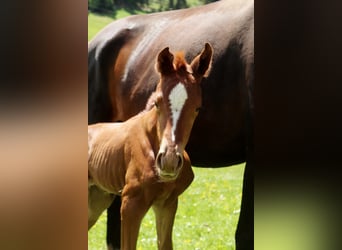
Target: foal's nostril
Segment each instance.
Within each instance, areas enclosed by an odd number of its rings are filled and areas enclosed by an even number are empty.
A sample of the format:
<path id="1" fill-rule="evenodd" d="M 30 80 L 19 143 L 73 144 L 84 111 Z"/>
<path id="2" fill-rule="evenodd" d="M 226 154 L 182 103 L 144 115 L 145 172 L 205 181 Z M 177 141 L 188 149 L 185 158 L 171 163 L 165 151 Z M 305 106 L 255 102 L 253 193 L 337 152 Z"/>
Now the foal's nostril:
<path id="1" fill-rule="evenodd" d="M 158 153 L 157 156 L 156 163 L 157 161 L 157 165 L 160 169 L 162 166 L 162 157 L 163 153 Z"/>
<path id="2" fill-rule="evenodd" d="M 177 153 L 178 159 L 178 166 L 176 167 L 181 168 L 183 165 L 183 156 L 181 154 Z"/>

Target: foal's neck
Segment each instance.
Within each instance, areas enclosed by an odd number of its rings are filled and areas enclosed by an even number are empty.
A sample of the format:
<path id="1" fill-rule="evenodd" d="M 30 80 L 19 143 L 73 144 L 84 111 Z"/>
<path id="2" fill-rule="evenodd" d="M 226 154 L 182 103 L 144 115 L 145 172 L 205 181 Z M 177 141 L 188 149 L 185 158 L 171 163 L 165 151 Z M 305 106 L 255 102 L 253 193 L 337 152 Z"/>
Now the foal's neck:
<path id="1" fill-rule="evenodd" d="M 151 109 L 141 114 L 141 117 L 137 123 L 137 126 L 142 126 L 149 140 L 154 147 L 157 146 L 157 150 L 159 150 L 159 147 L 161 140 L 158 115 L 156 108 L 151 108 Z"/>

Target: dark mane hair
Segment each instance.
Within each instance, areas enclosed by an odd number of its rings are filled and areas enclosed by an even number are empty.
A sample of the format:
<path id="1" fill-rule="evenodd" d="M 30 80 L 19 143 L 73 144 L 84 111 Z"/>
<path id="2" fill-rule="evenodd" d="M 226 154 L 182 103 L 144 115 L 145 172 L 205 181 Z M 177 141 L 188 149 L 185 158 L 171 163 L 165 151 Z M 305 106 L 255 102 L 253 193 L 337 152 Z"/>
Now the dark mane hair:
<path id="1" fill-rule="evenodd" d="M 157 91 L 154 91 L 149 98 L 147 102 L 144 110 L 140 112 L 143 113 L 150 110 L 154 107 L 155 103 L 155 100 L 159 94 Z"/>

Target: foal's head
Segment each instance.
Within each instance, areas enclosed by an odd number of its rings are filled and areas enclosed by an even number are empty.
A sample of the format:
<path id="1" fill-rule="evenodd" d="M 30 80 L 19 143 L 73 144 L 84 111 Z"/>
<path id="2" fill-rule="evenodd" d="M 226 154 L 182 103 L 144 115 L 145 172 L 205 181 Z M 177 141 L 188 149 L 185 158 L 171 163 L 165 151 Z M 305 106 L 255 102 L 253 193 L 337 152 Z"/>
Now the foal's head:
<path id="1" fill-rule="evenodd" d="M 202 100 L 200 81 L 208 75 L 212 57 L 212 48 L 207 42 L 204 48 L 199 55 L 196 56 L 190 64 L 186 62 L 182 53 L 177 53 L 175 56 L 169 52 L 169 48 L 163 49 L 159 54 L 157 60 L 156 68 L 161 77 L 155 93 L 151 100 L 157 110 L 159 124 L 158 128 L 160 139 L 160 147 L 156 159 L 156 167 L 161 180 L 166 181 L 174 180 L 178 175 L 183 165 L 183 152 L 189 138 L 193 124 L 201 106 Z"/>

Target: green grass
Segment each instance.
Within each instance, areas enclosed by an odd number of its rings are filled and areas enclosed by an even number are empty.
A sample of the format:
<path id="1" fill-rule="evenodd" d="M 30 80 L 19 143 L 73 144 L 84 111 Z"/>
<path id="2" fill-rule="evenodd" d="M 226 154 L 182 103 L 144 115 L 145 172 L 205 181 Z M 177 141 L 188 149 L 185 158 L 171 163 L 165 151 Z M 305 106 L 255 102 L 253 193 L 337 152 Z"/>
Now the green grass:
<path id="1" fill-rule="evenodd" d="M 112 13 L 107 14 L 107 15 L 90 12 L 88 14 L 88 41 L 92 38 L 105 26 L 115 20 L 123 18 L 131 15 L 133 14 L 124 9 L 119 9 Z M 142 11 L 134 11 L 134 14 L 144 14 L 144 12 Z"/>
<path id="2" fill-rule="evenodd" d="M 198 250 L 217 250 L 221 249 L 230 250 L 235 250 L 235 243 L 234 236 L 239 215 L 240 209 L 242 181 L 244 164 L 240 164 L 227 168 L 214 169 L 194 168 L 195 178 L 190 187 L 180 196 L 178 209 L 173 230 L 173 242 L 175 250 L 197 249 Z M 151 209 L 144 218 L 140 230 L 137 249 L 157 249 L 155 223 L 153 211 Z M 88 233 L 88 250 L 106 250 L 106 245 L 105 237 L 106 233 L 106 211 L 93 228 Z"/>
<path id="3" fill-rule="evenodd" d="M 108 24 L 114 20 L 115 19 L 108 16 L 91 13 L 89 13 L 88 16 L 88 41 L 95 36 L 98 31 Z"/>
<path id="4" fill-rule="evenodd" d="M 88 15 L 88 41 L 96 35 L 98 31 L 108 24 L 117 19 L 123 18 L 132 14 L 123 9 L 122 9 L 115 11 L 115 14 L 102 15 L 100 14 L 89 12 Z M 143 12 L 136 12 L 136 14 L 142 13 Z"/>

